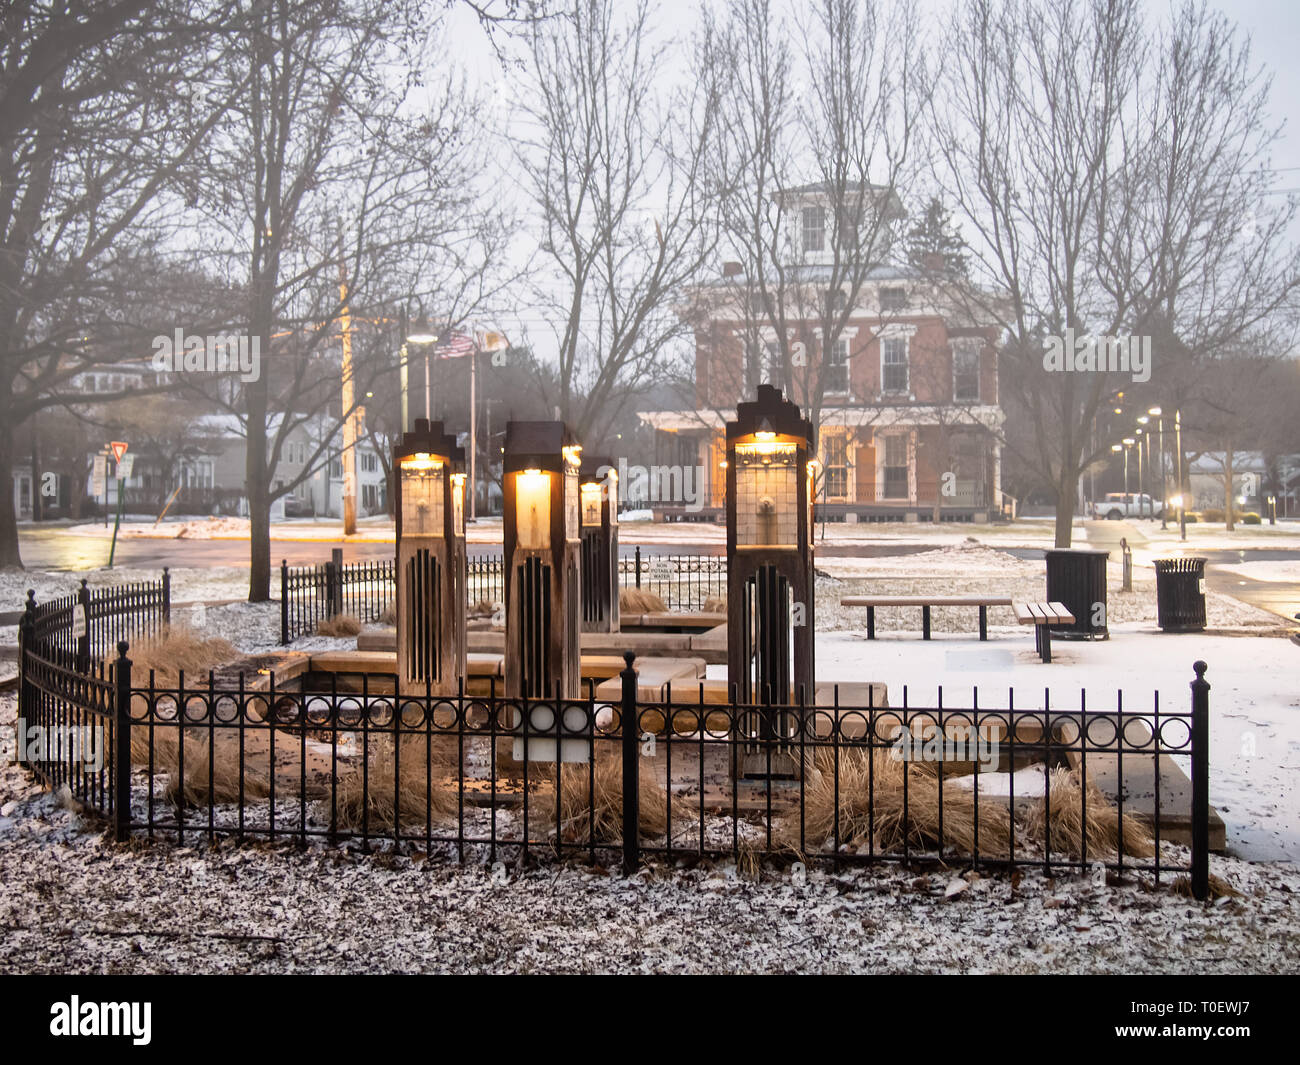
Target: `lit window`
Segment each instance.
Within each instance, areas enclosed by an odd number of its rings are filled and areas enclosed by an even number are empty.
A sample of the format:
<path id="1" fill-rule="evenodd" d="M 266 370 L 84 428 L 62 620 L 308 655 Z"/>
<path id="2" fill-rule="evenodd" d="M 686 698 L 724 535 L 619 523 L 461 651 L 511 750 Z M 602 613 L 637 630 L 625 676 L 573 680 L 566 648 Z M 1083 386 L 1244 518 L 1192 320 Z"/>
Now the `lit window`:
<path id="1" fill-rule="evenodd" d="M 848 493 L 847 438 L 842 434 L 829 434 L 824 437 L 825 449 L 825 490 L 827 498 L 846 498 Z"/>

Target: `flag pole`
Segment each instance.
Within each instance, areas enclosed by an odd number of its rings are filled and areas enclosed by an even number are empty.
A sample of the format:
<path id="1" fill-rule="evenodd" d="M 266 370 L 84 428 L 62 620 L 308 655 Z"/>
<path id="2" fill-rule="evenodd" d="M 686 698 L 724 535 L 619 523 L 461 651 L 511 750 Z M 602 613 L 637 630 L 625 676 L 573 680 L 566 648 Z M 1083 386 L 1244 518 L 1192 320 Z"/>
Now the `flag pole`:
<path id="1" fill-rule="evenodd" d="M 469 414 L 469 497 L 468 505 L 469 519 L 472 522 L 476 520 L 476 454 L 477 450 L 476 435 L 476 368 L 478 352 L 478 342 L 476 334 L 473 349 L 470 354 L 470 391 Z"/>

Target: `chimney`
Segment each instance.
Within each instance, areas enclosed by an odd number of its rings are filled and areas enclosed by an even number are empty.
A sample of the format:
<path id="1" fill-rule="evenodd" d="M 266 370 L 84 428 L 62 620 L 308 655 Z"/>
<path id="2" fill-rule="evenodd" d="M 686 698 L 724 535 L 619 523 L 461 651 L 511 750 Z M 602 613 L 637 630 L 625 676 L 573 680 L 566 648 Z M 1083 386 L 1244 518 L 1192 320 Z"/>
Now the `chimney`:
<path id="1" fill-rule="evenodd" d="M 922 256 L 922 266 L 925 271 L 935 273 L 943 272 L 946 267 L 946 258 L 942 253 L 934 252 L 930 252 Z"/>
<path id="2" fill-rule="evenodd" d="M 728 278 L 736 277 L 742 274 L 743 270 L 741 263 L 734 261 L 727 261 L 723 263 L 722 277 Z"/>

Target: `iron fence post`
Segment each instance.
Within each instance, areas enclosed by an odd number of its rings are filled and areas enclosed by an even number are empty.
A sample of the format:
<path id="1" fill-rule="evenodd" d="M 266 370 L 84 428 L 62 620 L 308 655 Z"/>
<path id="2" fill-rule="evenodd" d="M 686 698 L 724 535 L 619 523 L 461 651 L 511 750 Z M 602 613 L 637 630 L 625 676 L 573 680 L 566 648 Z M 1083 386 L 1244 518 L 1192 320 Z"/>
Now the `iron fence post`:
<path id="1" fill-rule="evenodd" d="M 289 641 L 289 593 L 288 586 L 289 580 L 287 560 L 282 559 L 280 570 L 281 599 L 280 604 L 280 645 L 287 645 Z"/>
<path id="2" fill-rule="evenodd" d="M 87 580 L 83 578 L 77 594 L 77 603 L 74 609 L 82 612 L 85 623 L 85 633 L 77 638 L 75 653 L 77 671 L 84 673 L 89 671 L 91 638 L 90 627 L 90 606 L 91 598 L 88 588 Z"/>
<path id="3" fill-rule="evenodd" d="M 114 705 L 114 789 L 113 804 L 114 834 L 116 842 L 125 842 L 129 838 L 131 815 L 131 765 L 130 736 L 131 660 L 127 657 L 128 645 L 126 641 L 119 641 L 117 645 L 118 655 L 115 665 L 116 691 Z"/>
<path id="4" fill-rule="evenodd" d="M 164 567 L 162 575 L 162 618 L 164 625 L 169 626 L 171 621 L 171 581 L 168 567 Z"/>
<path id="5" fill-rule="evenodd" d="M 1208 793 L 1209 715 L 1208 696 L 1211 685 L 1203 678 L 1208 664 L 1198 660 L 1192 665 L 1197 677 L 1190 684 L 1192 693 L 1191 753 L 1192 799 L 1191 826 L 1192 844 L 1191 875 L 1193 897 L 1202 902 L 1209 897 L 1208 860 L 1209 842 Z"/>
<path id="6" fill-rule="evenodd" d="M 633 666 L 635 653 L 627 650 L 624 654 L 626 667 L 622 672 L 622 696 L 620 712 L 620 722 L 622 733 L 622 768 L 623 800 L 622 821 L 623 853 L 622 866 L 624 875 L 631 876 L 639 867 L 639 783 L 638 760 L 637 685 L 637 673 Z"/>
<path id="7" fill-rule="evenodd" d="M 29 588 L 24 612 L 18 627 L 19 678 L 17 715 L 21 723 L 25 723 L 30 712 L 32 703 L 31 683 L 28 678 L 27 661 L 35 610 L 34 590 Z M 16 760 L 19 765 L 26 766 L 25 753 L 25 742 L 20 741 L 26 730 L 20 726 L 16 731 Z"/>
<path id="8" fill-rule="evenodd" d="M 641 586 L 641 548 L 638 544 L 635 548 L 634 568 L 635 578 L 635 587 L 639 589 Z"/>
<path id="9" fill-rule="evenodd" d="M 330 606 L 329 614 L 330 618 L 343 613 L 343 582 L 344 578 L 343 557 L 343 552 L 341 548 L 333 548 L 331 554 L 332 577 L 329 582 L 328 594 Z"/>

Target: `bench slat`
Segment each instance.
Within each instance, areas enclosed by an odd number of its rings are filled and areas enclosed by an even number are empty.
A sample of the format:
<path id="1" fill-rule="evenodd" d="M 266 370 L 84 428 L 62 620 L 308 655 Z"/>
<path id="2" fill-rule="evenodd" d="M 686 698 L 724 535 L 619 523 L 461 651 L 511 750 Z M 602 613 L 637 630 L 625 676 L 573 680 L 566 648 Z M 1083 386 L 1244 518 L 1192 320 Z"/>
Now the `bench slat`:
<path id="1" fill-rule="evenodd" d="M 841 598 L 841 606 L 949 606 L 1012 606 L 1011 597 L 995 596 L 945 596 L 903 595 L 901 596 L 850 596 Z"/>

